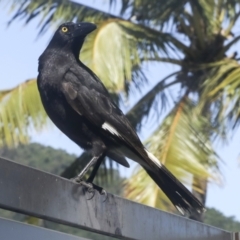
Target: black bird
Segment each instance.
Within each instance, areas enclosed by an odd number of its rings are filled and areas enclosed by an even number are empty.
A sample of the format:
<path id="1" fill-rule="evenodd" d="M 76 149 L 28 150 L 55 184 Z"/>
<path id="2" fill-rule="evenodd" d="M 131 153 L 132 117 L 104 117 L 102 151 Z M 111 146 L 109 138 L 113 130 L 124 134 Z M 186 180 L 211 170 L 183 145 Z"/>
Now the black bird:
<path id="1" fill-rule="evenodd" d="M 79 183 L 84 175 L 91 166 L 95 165 L 95 174 L 103 158 L 107 156 L 116 161 L 124 166 L 129 167 L 125 157 L 132 159 L 141 165 L 155 182 L 162 190 L 181 213 L 196 211 L 200 212 L 204 211 L 203 205 L 194 197 L 190 191 L 167 170 L 154 155 L 146 150 L 135 131 L 126 117 L 111 99 L 107 90 L 97 76 L 79 60 L 79 54 L 85 38 L 89 33 L 96 29 L 96 25 L 89 23 L 75 23 L 69 22 L 63 24 L 58 28 L 48 46 L 39 59 L 39 74 L 37 80 L 39 90 L 43 105 L 50 118 L 61 131 L 82 148 L 90 151 L 92 155 L 92 159 L 82 171 L 75 179 Z M 90 178 L 93 180 L 94 176 Z"/>

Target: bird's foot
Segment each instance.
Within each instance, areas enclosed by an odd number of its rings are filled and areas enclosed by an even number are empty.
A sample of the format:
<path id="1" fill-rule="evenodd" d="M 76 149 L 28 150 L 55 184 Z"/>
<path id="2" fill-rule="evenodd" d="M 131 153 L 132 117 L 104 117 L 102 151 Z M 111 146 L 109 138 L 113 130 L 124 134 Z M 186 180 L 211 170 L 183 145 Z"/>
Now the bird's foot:
<path id="1" fill-rule="evenodd" d="M 70 179 L 74 182 L 79 184 L 83 186 L 87 189 L 87 192 L 92 194 L 92 196 L 87 200 L 91 200 L 94 197 L 95 193 L 95 191 L 99 192 L 100 195 L 104 195 L 105 197 L 104 202 L 105 202 L 107 198 L 107 194 L 106 190 L 99 186 L 95 184 L 88 182 L 82 181 L 78 176 L 76 177 L 72 179 Z"/>
<path id="2" fill-rule="evenodd" d="M 91 200 L 94 197 L 95 193 L 96 190 L 100 195 L 104 195 L 105 197 L 104 201 L 102 202 L 105 202 L 107 198 L 107 194 L 106 190 L 99 186 L 93 183 L 91 183 L 82 181 L 79 183 L 87 188 L 87 192 L 93 195 L 87 200 Z"/>
<path id="3" fill-rule="evenodd" d="M 107 194 L 106 190 L 99 186 L 92 183 L 90 184 L 92 184 L 94 189 L 99 192 L 100 195 L 104 195 L 107 199 Z M 105 198 L 104 202 L 106 200 Z"/>

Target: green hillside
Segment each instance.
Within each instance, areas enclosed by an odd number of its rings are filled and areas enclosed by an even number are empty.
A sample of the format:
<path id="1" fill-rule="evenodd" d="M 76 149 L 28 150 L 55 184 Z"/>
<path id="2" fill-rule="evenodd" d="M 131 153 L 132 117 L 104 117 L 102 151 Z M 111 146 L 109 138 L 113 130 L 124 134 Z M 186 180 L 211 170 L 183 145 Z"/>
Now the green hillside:
<path id="1" fill-rule="evenodd" d="M 60 175 L 63 170 L 68 166 L 75 160 L 77 156 L 73 154 L 69 154 L 65 151 L 60 149 L 55 149 L 51 147 L 42 145 L 37 143 L 31 143 L 27 145 L 20 145 L 16 148 L 9 149 L 5 148 L 0 149 L 0 155 L 11 160 L 13 160 L 19 163 L 39 169 L 45 171 L 55 174 Z"/>

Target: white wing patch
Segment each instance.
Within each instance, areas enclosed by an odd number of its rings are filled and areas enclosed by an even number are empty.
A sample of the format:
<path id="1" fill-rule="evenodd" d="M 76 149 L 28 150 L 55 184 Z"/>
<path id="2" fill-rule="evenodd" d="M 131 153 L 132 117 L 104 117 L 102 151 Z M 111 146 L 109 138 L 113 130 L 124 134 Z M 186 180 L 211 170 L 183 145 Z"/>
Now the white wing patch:
<path id="1" fill-rule="evenodd" d="M 114 127 L 106 122 L 102 125 L 102 127 L 103 129 L 108 131 L 114 135 L 116 135 L 120 137 L 121 137 L 121 136 Z"/>
<path id="2" fill-rule="evenodd" d="M 146 152 L 149 158 L 156 164 L 160 167 L 162 166 L 162 165 L 158 159 L 151 153 L 149 152 L 145 149 Z"/>
<path id="3" fill-rule="evenodd" d="M 102 123 L 102 128 L 105 130 L 109 131 L 112 134 L 122 138 L 122 137 L 118 132 L 113 126 L 106 122 L 103 125 Z M 159 167 L 163 166 L 162 165 L 158 159 L 151 153 L 149 152 L 145 149 L 146 152 L 149 158 Z"/>
<path id="4" fill-rule="evenodd" d="M 183 215 L 185 215 L 185 214 L 184 210 L 180 207 L 175 205 L 175 206 L 179 212 Z"/>

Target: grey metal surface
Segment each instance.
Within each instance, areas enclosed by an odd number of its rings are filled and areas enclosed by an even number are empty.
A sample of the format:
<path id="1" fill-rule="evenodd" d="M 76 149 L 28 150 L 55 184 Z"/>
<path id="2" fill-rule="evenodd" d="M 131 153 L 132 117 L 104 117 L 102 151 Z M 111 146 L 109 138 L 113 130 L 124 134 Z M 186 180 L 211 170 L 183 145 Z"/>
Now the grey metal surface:
<path id="1" fill-rule="evenodd" d="M 21 165 L 11 161 L 0 158 L 0 208 L 16 211 L 60 223 L 116 237 L 122 239 L 153 240 L 232 240 L 232 234 L 228 232 L 171 214 L 126 200 L 119 197 L 109 194 L 105 202 L 105 197 L 96 193 L 92 200 L 87 200 L 90 196 L 84 192 L 82 187 L 67 180 L 60 177 Z"/>
<path id="2" fill-rule="evenodd" d="M 230 240 L 240 240 L 240 232 L 236 232 L 232 233 L 232 239 Z"/>
<path id="3" fill-rule="evenodd" d="M 0 219 L 0 239 L 3 240 L 89 240 L 85 238 L 76 237 L 72 235 L 62 233 L 50 230 L 43 228 L 30 225 L 26 224 L 1 218 Z"/>

